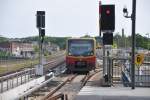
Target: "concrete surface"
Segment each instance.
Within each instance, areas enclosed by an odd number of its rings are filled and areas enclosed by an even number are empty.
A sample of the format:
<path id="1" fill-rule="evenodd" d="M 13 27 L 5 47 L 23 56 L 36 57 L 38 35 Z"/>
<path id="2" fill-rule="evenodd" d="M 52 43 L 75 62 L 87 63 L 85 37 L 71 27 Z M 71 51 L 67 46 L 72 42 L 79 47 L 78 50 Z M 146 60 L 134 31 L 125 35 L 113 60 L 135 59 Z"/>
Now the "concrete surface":
<path id="1" fill-rule="evenodd" d="M 22 94 L 32 88 L 35 87 L 45 81 L 45 76 L 42 76 L 42 77 L 35 79 L 25 84 L 24 84 L 12 89 L 2 93 L 1 95 L 0 93 L 0 100 L 14 100 L 20 96 Z"/>
<path id="2" fill-rule="evenodd" d="M 86 86 L 84 87 L 83 87 L 81 91 L 78 94 L 74 100 L 150 100 L 150 88 L 142 88 L 136 87 L 133 91 L 131 88 L 127 87 L 98 87 Z"/>

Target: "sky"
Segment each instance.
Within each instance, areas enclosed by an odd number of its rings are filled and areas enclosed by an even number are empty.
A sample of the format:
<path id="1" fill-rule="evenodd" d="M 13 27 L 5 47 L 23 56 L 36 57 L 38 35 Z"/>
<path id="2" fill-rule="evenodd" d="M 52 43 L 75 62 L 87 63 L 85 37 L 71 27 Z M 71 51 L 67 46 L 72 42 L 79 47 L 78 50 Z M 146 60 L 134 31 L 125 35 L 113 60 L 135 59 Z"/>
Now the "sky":
<path id="1" fill-rule="evenodd" d="M 48 36 L 65 37 L 65 36 L 78 37 L 85 35 L 98 36 L 99 34 L 99 13 L 98 9 L 99 5 L 99 0 L 0 0 L 0 35 L 3 36 L 11 38 L 18 38 L 38 35 L 38 30 L 36 27 L 36 11 L 38 11 L 42 10 L 46 11 L 46 35 Z M 131 15 L 132 7 L 132 0 L 101 0 L 102 4 L 115 4 L 116 20 L 116 28 L 114 34 L 119 33 L 121 33 L 123 27 L 125 31 L 125 35 L 131 35 L 131 19 L 124 18 L 123 16 L 123 12 L 122 11 L 124 6 L 128 7 L 129 15 Z M 150 8 L 149 3 L 150 5 L 150 0 L 137 0 L 136 32 L 136 33 L 140 33 L 141 35 L 146 36 L 146 33 L 150 33 L 150 27 L 149 29 L 150 23 Z"/>

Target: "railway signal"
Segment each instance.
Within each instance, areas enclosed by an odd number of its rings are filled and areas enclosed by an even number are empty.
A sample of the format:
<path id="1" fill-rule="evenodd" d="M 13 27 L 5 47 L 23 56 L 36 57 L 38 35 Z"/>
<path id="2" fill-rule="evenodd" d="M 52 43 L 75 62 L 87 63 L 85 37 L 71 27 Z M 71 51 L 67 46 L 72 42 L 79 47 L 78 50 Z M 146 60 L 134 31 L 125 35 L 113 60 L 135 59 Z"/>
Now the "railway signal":
<path id="1" fill-rule="evenodd" d="M 101 1 L 99 1 L 99 35 L 101 38 Z"/>
<path id="2" fill-rule="evenodd" d="M 45 34 L 45 28 L 44 30 L 45 26 L 45 11 L 37 11 L 36 18 L 36 26 L 39 30 L 39 64 L 40 65 L 36 66 L 36 75 L 39 75 L 37 76 L 41 75 L 40 76 L 43 75 L 43 45 L 42 47 L 43 43 Z"/>
<path id="3" fill-rule="evenodd" d="M 115 5 L 101 5 L 101 30 L 104 31 L 114 31 L 115 29 Z"/>
<path id="4" fill-rule="evenodd" d="M 45 35 L 45 29 L 41 29 L 41 33 L 40 31 L 41 35 L 40 33 L 41 37 L 40 35 L 41 39 L 42 44 L 43 43 Z"/>
<path id="5" fill-rule="evenodd" d="M 113 45 L 113 33 L 104 33 L 103 36 L 103 45 Z"/>
<path id="6" fill-rule="evenodd" d="M 35 16 L 37 16 L 36 20 L 38 20 L 36 22 L 38 23 L 36 23 L 37 25 L 36 24 L 37 28 L 45 28 L 45 11 L 37 11 L 37 15 Z"/>
<path id="7" fill-rule="evenodd" d="M 103 35 L 103 75 L 105 80 L 105 84 L 108 86 L 110 86 L 110 81 L 107 81 L 112 79 L 110 79 L 111 77 L 110 75 L 112 74 L 108 71 L 110 70 L 111 70 L 111 69 L 108 64 L 107 64 L 111 47 L 110 45 L 114 44 L 113 43 L 113 32 L 115 29 L 115 5 L 100 5 L 99 8 L 99 13 L 101 14 L 100 17 L 100 33 L 101 31 L 104 32 Z"/>

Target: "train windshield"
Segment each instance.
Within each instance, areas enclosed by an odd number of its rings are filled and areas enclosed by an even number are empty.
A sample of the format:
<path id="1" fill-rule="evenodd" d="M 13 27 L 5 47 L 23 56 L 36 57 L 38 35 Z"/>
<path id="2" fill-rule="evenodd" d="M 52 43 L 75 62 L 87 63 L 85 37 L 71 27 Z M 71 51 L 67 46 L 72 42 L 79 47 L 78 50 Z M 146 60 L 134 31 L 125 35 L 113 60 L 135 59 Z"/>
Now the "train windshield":
<path id="1" fill-rule="evenodd" d="M 69 55 L 78 56 L 89 56 L 94 54 L 94 42 L 91 40 L 72 40 L 68 42 L 68 50 L 69 48 L 68 53 Z"/>

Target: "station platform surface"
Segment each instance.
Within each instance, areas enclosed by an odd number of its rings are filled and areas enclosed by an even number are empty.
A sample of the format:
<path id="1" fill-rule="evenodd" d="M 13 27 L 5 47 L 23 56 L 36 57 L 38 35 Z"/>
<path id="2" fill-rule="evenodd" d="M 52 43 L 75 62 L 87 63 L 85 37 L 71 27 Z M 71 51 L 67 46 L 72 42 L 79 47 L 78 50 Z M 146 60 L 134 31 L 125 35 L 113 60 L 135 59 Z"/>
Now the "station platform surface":
<path id="1" fill-rule="evenodd" d="M 102 72 L 101 72 L 99 73 L 98 73 L 87 82 L 86 84 L 80 91 L 74 99 L 75 100 L 150 100 L 150 86 L 149 88 L 147 87 L 135 87 L 135 89 L 131 89 L 131 87 L 125 87 L 121 84 L 114 84 L 113 86 L 109 87 L 102 87 L 103 85 L 104 80 L 102 76 Z"/>
<path id="2" fill-rule="evenodd" d="M 45 76 L 41 76 L 43 77 L 40 77 L 36 79 L 29 81 L 31 82 L 26 83 L 14 88 L 0 94 L 0 100 L 17 100 L 18 97 L 21 97 L 19 96 L 25 93 L 25 92 L 33 88 L 34 87 L 38 86 L 40 84 L 45 81 Z"/>
<path id="3" fill-rule="evenodd" d="M 96 87 L 90 86 L 87 86 L 83 87 L 74 100 L 150 100 L 150 88 L 144 88 L 136 87 L 135 89 L 131 89 L 131 87 Z"/>

